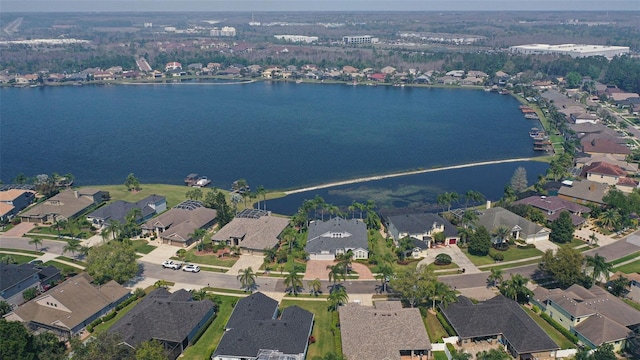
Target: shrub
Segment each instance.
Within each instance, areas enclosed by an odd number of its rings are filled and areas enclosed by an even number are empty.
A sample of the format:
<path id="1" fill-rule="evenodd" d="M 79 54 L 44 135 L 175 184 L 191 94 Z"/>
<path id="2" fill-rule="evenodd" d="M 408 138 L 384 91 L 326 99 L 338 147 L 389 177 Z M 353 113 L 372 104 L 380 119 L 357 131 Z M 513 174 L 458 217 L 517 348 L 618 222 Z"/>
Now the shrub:
<path id="1" fill-rule="evenodd" d="M 438 311 L 436 314 L 437 318 L 440 322 L 445 330 L 449 336 L 455 336 L 456 334 L 454 330 L 448 322 L 444 317 L 441 312 Z"/>
<path id="2" fill-rule="evenodd" d="M 435 259 L 435 264 L 438 265 L 447 265 L 451 264 L 452 260 L 451 256 L 447 254 L 441 253 L 442 254 L 438 254 Z"/>
<path id="3" fill-rule="evenodd" d="M 425 318 L 427 317 L 428 310 L 425 307 L 421 306 L 420 305 L 419 310 L 420 312 L 422 317 Z"/>
<path id="4" fill-rule="evenodd" d="M 25 301 L 28 301 L 33 299 L 37 296 L 39 292 L 37 288 L 33 287 L 35 288 L 30 288 L 24 291 L 23 293 L 23 297 Z"/>
<path id="5" fill-rule="evenodd" d="M 103 321 L 108 321 L 112 319 L 117 315 L 117 311 L 112 311 L 103 317 Z"/>
<path id="6" fill-rule="evenodd" d="M 537 314 L 540 312 L 540 309 L 535 305 L 532 306 L 532 311 Z"/>
<path id="7" fill-rule="evenodd" d="M 456 351 L 456 349 L 454 345 L 450 343 L 446 343 L 446 346 L 450 353 L 455 353 Z"/>
<path id="8" fill-rule="evenodd" d="M 563 334 L 566 338 L 572 342 L 572 343 L 577 344 L 579 340 L 578 339 L 575 335 L 571 333 L 565 328 L 559 324 L 551 318 L 545 313 L 541 313 L 540 316 L 551 325 L 558 331 Z"/>
<path id="9" fill-rule="evenodd" d="M 504 254 L 498 251 L 496 251 L 492 249 L 489 253 L 490 257 L 495 261 L 503 261 L 504 259 Z"/>

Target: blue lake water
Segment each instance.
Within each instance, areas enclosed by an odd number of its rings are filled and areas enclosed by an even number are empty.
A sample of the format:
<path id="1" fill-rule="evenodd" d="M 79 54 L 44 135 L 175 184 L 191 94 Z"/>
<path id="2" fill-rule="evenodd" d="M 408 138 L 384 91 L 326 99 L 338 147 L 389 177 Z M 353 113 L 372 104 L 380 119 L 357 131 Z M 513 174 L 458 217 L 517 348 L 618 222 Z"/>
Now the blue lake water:
<path id="1" fill-rule="evenodd" d="M 0 89 L 0 178 L 6 183 L 20 173 L 30 176 L 42 173 L 74 173 L 78 185 L 120 184 L 131 171 L 144 183 L 181 183 L 186 174 L 194 172 L 208 176 L 216 187 L 228 188 L 233 180 L 244 178 L 253 186 L 263 185 L 268 189 L 289 189 L 348 179 L 415 169 L 491 160 L 535 156 L 528 130 L 538 124 L 524 119 L 519 111 L 517 101 L 511 97 L 473 90 L 351 86 L 259 82 L 250 84 L 180 84 Z M 415 179 L 452 186 L 459 181 L 468 182 L 462 187 L 479 189 L 480 173 L 486 175 L 481 181 L 498 184 L 500 191 L 517 165 L 502 166 L 493 166 L 387 180 L 388 187 Z M 532 179 L 544 165 L 528 163 L 527 167 Z"/>

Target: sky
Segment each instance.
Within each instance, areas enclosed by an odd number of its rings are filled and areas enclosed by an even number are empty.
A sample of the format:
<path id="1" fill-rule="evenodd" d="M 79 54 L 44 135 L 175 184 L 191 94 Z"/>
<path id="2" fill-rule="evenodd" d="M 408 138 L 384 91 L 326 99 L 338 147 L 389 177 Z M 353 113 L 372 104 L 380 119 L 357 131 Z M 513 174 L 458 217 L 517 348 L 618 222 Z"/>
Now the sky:
<path id="1" fill-rule="evenodd" d="M 70 12 L 151 11 L 278 11 L 440 11 L 542 11 L 546 10 L 557 11 L 640 11 L 640 0 L 471 0 L 311 0 L 0 0 L 0 12 Z"/>

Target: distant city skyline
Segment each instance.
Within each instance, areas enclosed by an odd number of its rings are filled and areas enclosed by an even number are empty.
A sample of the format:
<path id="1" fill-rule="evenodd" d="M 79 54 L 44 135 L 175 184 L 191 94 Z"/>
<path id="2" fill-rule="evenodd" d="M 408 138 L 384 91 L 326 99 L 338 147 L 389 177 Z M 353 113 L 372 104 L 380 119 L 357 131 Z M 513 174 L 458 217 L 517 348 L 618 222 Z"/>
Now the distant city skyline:
<path id="1" fill-rule="evenodd" d="M 527 1 L 517 0 L 401 0 L 395 1 L 365 0 L 200 0 L 35 0 L 1 0 L 0 12 L 69 12 L 156 11 L 252 11 L 256 12 L 265 11 L 418 11 L 581 11 L 640 11 L 640 0 L 566 0 L 562 1 L 544 0 L 531 0 Z"/>

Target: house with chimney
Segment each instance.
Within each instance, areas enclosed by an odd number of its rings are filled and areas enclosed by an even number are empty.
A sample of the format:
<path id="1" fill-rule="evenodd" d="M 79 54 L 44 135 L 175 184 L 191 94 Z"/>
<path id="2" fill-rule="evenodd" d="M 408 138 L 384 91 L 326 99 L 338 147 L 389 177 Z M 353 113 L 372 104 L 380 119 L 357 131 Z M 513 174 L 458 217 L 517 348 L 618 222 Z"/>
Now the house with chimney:
<path id="1" fill-rule="evenodd" d="M 582 168 L 582 176 L 591 181 L 602 183 L 615 187 L 626 193 L 630 193 L 634 188 L 638 187 L 638 182 L 631 178 L 627 177 L 627 172 L 618 166 L 616 165 L 605 162 L 595 162 Z"/>
<path id="2" fill-rule="evenodd" d="M 558 191 L 558 196 L 559 198 L 583 205 L 588 205 L 592 204 L 601 206 L 606 204 L 604 203 L 603 198 L 609 190 L 609 185 L 605 183 L 601 183 L 589 180 L 584 180 L 580 181 L 565 181 L 563 186 Z"/>
<path id="3" fill-rule="evenodd" d="M 54 223 L 57 221 L 65 221 L 76 217 L 90 209 L 101 204 L 109 198 L 109 193 L 101 190 L 88 188 L 75 190 L 69 189 L 62 191 L 50 198 L 30 208 L 19 215 L 22 222 L 41 223 Z"/>

